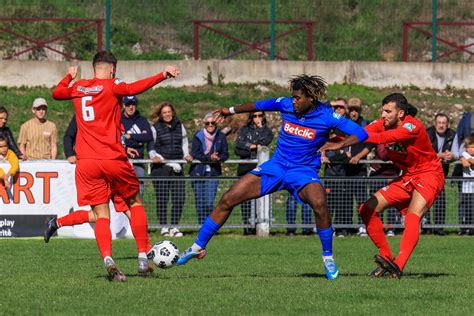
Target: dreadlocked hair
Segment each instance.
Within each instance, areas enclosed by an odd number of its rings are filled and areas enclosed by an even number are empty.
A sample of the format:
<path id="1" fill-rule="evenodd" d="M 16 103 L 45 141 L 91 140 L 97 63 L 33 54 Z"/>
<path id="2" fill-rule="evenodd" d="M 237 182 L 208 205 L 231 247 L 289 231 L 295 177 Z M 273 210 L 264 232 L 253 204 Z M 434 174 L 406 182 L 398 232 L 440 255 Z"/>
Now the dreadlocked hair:
<path id="1" fill-rule="evenodd" d="M 327 83 L 323 77 L 317 76 L 311 76 L 304 74 L 294 77 L 289 81 L 292 91 L 302 90 L 306 97 L 310 97 L 316 100 L 320 100 L 326 97 L 327 89 Z"/>

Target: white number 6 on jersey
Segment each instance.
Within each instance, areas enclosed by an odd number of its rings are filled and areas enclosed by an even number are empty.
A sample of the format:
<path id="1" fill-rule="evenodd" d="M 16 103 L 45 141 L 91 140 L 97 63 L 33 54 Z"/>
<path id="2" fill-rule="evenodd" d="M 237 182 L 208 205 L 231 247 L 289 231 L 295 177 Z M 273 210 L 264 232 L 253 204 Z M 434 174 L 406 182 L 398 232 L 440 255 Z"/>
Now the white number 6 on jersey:
<path id="1" fill-rule="evenodd" d="M 84 121 L 93 121 L 95 118 L 94 108 L 91 106 L 86 106 L 87 102 L 92 100 L 92 96 L 86 96 L 81 98 L 82 116 Z"/>

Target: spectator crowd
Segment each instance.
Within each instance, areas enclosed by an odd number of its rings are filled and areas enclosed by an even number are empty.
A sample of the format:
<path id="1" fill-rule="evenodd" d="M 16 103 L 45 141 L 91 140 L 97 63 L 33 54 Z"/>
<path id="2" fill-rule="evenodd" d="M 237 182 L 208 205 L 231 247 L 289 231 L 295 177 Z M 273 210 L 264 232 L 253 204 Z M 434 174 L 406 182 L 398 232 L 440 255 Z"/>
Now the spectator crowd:
<path id="1" fill-rule="evenodd" d="M 219 129 L 212 113 L 208 113 L 201 119 L 202 126 L 190 137 L 174 106 L 169 102 L 164 102 L 151 109 L 149 120 L 140 113 L 136 96 L 123 97 L 123 109 L 121 119 L 123 130 L 122 140 L 130 159 L 149 159 L 153 162 L 149 165 L 136 161 L 133 166 L 137 175 L 142 181 L 148 175 L 157 179 L 153 183 L 158 223 L 162 226 L 161 235 L 175 237 L 184 236 L 179 227 L 185 204 L 185 164 L 172 162 L 177 160 L 190 163 L 194 160 L 200 161 L 191 164 L 189 174 L 194 195 L 198 223 L 202 224 L 207 215 L 213 210 L 222 172 L 222 164 L 230 157 L 226 134 Z M 386 146 L 361 143 L 336 151 L 329 151 L 322 154 L 323 171 L 323 183 L 326 189 L 328 205 L 336 228 L 336 236 L 343 237 L 353 234 L 368 236 L 355 211 L 376 190 L 400 174 L 400 169 L 392 164 L 378 162 L 388 159 Z M 17 143 L 8 125 L 8 110 L 0 105 L 0 161 L 7 162 L 8 168 L 0 168 L 0 183 L 9 194 L 19 169 L 19 161 L 44 160 L 53 160 L 58 157 L 57 130 L 55 123 L 47 120 L 48 104 L 44 98 L 36 98 L 31 106 L 32 118 L 21 125 Z M 433 123 L 427 130 L 434 149 L 442 163 L 445 176 L 453 169 L 452 177 L 474 178 L 474 113 L 465 112 L 456 130 L 451 129 L 448 115 L 438 112 L 433 119 Z M 249 113 L 245 124 L 240 127 L 235 143 L 235 154 L 242 159 L 256 159 L 258 150 L 263 146 L 268 147 L 274 138 L 264 112 Z M 474 224 L 474 179 L 462 179 L 456 182 L 458 192 L 458 223 L 461 227 L 459 235 L 474 235 L 474 229 L 467 227 Z M 423 232 L 441 235 L 447 234 L 442 226 L 446 224 L 447 194 L 445 187 L 423 222 Z M 346 117 L 363 128 L 370 123 L 362 116 L 363 102 L 358 98 L 338 98 L 330 102 L 336 114 Z M 76 164 L 76 156 L 74 147 L 77 131 L 76 119 L 73 115 L 64 135 L 64 154 L 69 163 Z M 245 226 L 244 235 L 255 235 L 255 201 L 248 201 L 241 205 L 242 222 Z M 296 235 L 298 202 L 289 194 L 286 204 L 287 235 Z M 404 221 L 394 209 L 389 209 L 384 216 L 387 236 L 394 236 L 397 232 L 395 227 Z M 314 235 L 312 211 L 309 205 L 301 205 L 302 235 Z M 237 176 L 241 177 L 256 167 L 256 163 L 240 163 L 237 169 Z M 330 137 L 345 137 L 342 132 L 334 129 Z M 359 161 L 372 159 L 377 161 L 368 165 Z M 140 194 L 145 194 L 144 185 L 141 180 Z M 389 149 L 403 150 L 393 143 Z M 415 116 L 417 111 L 414 107 L 409 115 Z M 170 210 L 168 219 L 168 205 Z"/>

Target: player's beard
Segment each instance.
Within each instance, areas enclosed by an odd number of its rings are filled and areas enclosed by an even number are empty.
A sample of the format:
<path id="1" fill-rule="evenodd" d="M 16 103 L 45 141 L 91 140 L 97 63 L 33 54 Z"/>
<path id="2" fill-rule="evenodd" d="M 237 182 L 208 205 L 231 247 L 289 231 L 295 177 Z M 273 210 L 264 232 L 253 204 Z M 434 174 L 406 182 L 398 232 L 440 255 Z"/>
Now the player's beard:
<path id="1" fill-rule="evenodd" d="M 386 129 L 392 129 L 396 127 L 396 121 L 384 120 L 384 125 Z"/>

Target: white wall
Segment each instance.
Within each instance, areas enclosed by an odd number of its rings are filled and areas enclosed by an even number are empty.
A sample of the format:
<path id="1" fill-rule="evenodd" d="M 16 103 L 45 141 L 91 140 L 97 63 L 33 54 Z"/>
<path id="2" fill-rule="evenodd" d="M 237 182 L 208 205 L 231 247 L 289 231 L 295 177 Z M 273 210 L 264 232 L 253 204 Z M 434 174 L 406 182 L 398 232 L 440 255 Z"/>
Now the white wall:
<path id="1" fill-rule="evenodd" d="M 225 82 L 243 83 L 248 82 L 270 81 L 284 86 L 291 76 L 304 73 L 321 75 L 330 83 L 354 83 L 367 86 L 380 87 L 405 86 L 413 85 L 422 88 L 444 89 L 447 85 L 457 88 L 474 89 L 474 64 L 438 63 L 364 62 L 346 61 L 342 62 L 274 61 L 249 61 L 221 60 L 183 61 L 122 61 L 118 63 L 117 76 L 129 82 L 152 75 L 163 70 L 166 65 L 175 65 L 181 69 L 182 74 L 178 79 L 168 81 L 163 85 L 176 86 L 205 85 L 207 74 L 211 71 L 214 82 L 218 82 L 218 76 L 222 75 Z M 31 87 L 38 86 L 53 87 L 66 73 L 68 67 L 74 62 L 48 61 L 11 61 L 1 60 L 0 65 L 0 86 L 15 87 L 26 86 Z M 92 74 L 91 62 L 76 62 L 81 68 L 83 78 L 90 78 Z"/>

